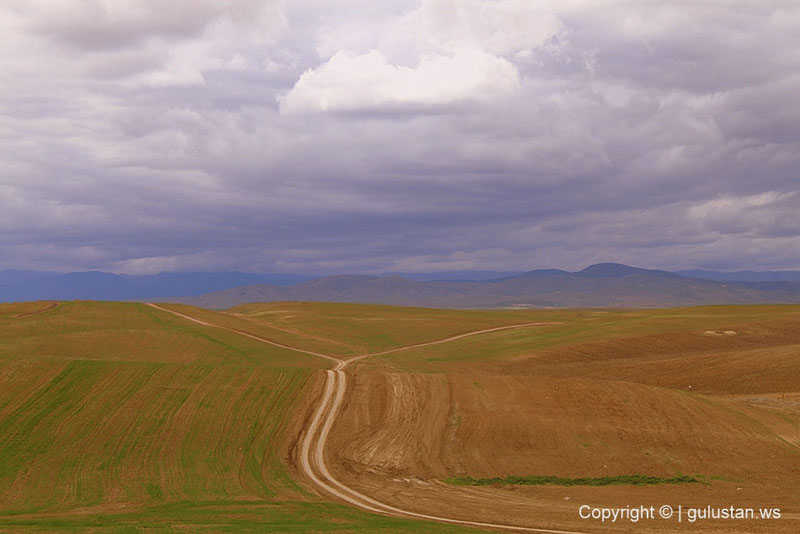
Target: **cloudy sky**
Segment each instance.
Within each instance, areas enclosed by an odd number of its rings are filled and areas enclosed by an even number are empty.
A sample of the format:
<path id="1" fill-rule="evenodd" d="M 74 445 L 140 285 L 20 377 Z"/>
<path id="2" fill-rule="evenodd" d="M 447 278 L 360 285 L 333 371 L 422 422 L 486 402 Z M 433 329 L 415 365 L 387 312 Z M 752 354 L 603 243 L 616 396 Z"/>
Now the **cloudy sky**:
<path id="1" fill-rule="evenodd" d="M 795 0 L 632 0 L 380 0 L 348 1 L 318 0 L 4 0 L 0 5 L 0 267 L 145 273 L 186 270 L 236 270 L 311 273 L 558 268 L 577 269 L 594 262 L 613 261 L 658 268 L 800 269 L 800 4 Z"/>

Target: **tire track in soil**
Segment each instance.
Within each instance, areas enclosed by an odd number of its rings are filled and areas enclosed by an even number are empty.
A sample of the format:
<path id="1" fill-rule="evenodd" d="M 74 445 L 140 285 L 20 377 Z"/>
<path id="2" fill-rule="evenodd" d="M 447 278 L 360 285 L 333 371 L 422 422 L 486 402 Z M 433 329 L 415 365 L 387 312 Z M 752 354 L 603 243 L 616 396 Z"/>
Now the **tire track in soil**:
<path id="1" fill-rule="evenodd" d="M 326 493 L 338 499 L 364 510 L 379 514 L 434 521 L 443 523 L 510 531 L 547 533 L 552 534 L 584 534 L 579 532 L 499 524 L 450 518 L 415 512 L 398 508 L 376 500 L 343 484 L 332 475 L 325 462 L 324 454 L 328 436 L 340 410 L 347 386 L 347 378 L 344 370 L 349 364 L 368 357 L 441 344 L 472 336 L 498 331 L 556 324 L 552 322 L 528 323 L 498 327 L 465 333 L 434 341 L 421 343 L 389 350 L 365 354 L 345 359 L 289 346 L 236 329 L 209 323 L 179 312 L 148 303 L 152 307 L 202 325 L 231 331 L 262 342 L 290 350 L 321 357 L 334 362 L 333 368 L 325 371 L 326 377 L 323 393 L 313 417 L 306 431 L 301 446 L 300 461 L 302 469 L 312 482 Z"/>
<path id="2" fill-rule="evenodd" d="M 15 318 L 23 318 L 32 316 L 42 314 L 55 309 L 59 307 L 59 303 L 55 301 L 50 302 L 44 307 L 38 310 L 31 312 L 23 313 L 13 316 Z"/>

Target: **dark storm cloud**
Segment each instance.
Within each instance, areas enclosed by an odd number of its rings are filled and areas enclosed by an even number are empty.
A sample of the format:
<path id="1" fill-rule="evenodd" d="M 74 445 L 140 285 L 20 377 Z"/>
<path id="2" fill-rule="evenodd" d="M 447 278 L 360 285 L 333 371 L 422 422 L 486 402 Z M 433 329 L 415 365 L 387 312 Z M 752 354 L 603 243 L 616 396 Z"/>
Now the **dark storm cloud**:
<path id="1" fill-rule="evenodd" d="M 800 46 L 800 10 L 794 2 L 724 3 L 565 2 L 562 6 L 519 0 L 414 3 L 232 2 L 67 1 L 59 2 L 12 2 L 0 9 L 0 67 L 5 74 L 0 86 L 0 266 L 69 269 L 98 268 L 130 272 L 190 269 L 290 270 L 299 272 L 388 271 L 487 268 L 581 267 L 594 261 L 616 261 L 661 268 L 800 268 L 800 196 L 796 170 L 800 163 Z"/>
<path id="2" fill-rule="evenodd" d="M 224 17 L 236 22 L 245 24 L 262 14 L 264 1 L 240 0 L 228 3 L 209 0 L 174 0 L 163 2 L 158 0 L 114 1 L 77 1 L 46 3 L 47 8 L 32 10 L 29 27 L 39 33 L 69 45 L 88 50 L 118 49 L 138 45 L 147 38 L 174 39 L 185 39 L 197 37 L 212 23 Z M 279 16 L 279 11 L 272 11 Z"/>

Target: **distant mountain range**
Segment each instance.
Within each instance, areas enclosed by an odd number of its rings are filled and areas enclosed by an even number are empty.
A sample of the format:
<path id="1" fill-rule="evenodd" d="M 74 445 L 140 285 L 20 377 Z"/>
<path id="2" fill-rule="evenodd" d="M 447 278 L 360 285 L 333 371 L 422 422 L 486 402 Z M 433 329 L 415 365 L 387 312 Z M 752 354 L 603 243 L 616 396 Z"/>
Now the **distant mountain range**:
<path id="1" fill-rule="evenodd" d="M 237 272 L 197 273 L 163 273 L 156 275 L 141 276 L 121 275 L 98 271 L 63 273 L 23 270 L 0 271 L 0 302 L 44 300 L 135 300 L 192 296 L 251 284 L 268 284 L 279 286 L 295 284 L 312 279 L 308 276 L 288 274 L 254 274 Z"/>
<path id="2" fill-rule="evenodd" d="M 800 271 L 744 271 L 728 272 L 710 271 L 696 269 L 677 271 L 675 272 L 683 276 L 720 281 L 747 282 L 778 282 L 782 281 L 795 282 L 800 282 Z"/>
<path id="3" fill-rule="evenodd" d="M 384 273 L 383 276 L 400 276 L 409 280 L 424 281 L 456 280 L 469 281 L 480 281 L 512 276 L 522 274 L 523 271 L 499 271 L 477 270 L 466 270 L 462 271 L 454 271 L 427 273 L 418 273 L 396 272 Z"/>
<path id="4" fill-rule="evenodd" d="M 165 273 L 142 276 L 122 275 L 97 271 L 63 273 L 31 270 L 0 270 L 0 302 L 44 300 L 73 300 L 77 299 L 96 300 L 139 300 L 194 296 L 245 285 L 266 284 L 277 286 L 288 286 L 319 278 L 314 276 L 278 273 L 274 274 L 257 274 L 237 272 L 209 272 Z M 452 271 L 439 273 L 391 273 L 413 280 L 423 281 L 447 279 L 482 280 L 519 274 L 519 271 Z"/>
<path id="5" fill-rule="evenodd" d="M 374 303 L 437 307 L 605 307 L 626 306 L 637 307 L 684 306 L 704 304 L 741 304 L 800 303 L 800 271 L 766 272 L 743 271 L 735 273 L 696 270 L 673 272 L 635 268 L 623 264 L 601 263 L 575 273 L 553 268 L 526 272 L 458 271 L 439 273 L 408 273 L 385 276 L 345 275 L 318 277 L 289 274 L 258 274 L 235 272 L 166 273 L 144 276 L 120 275 L 96 271 L 68 273 L 12 270 L 0 271 L 0 302 L 39 300 L 153 300 L 181 302 L 211 308 L 225 308 L 242 303 L 258 301 L 318 301 Z"/>
<path id="6" fill-rule="evenodd" d="M 800 303 L 800 283 L 783 281 L 775 282 L 724 282 L 684 276 L 666 271 L 641 269 L 619 264 L 606 263 L 593 265 L 575 273 L 555 269 L 539 270 L 480 281 L 443 280 L 435 281 L 417 281 L 398 276 L 383 277 L 352 275 L 330 276 L 285 287 L 270 285 L 251 285 L 178 300 L 185 303 L 208 308 L 226 308 L 242 303 L 260 301 L 314 301 L 372 303 L 414 306 L 463 308 L 478 307 L 660 307 L 708 304 L 745 304 Z"/>

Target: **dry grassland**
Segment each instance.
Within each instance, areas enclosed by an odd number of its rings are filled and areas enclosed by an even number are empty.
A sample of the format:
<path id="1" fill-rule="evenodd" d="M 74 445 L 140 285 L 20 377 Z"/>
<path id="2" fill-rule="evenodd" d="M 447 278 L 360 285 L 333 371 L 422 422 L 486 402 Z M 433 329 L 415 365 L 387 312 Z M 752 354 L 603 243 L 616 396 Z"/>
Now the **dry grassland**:
<path id="1" fill-rule="evenodd" d="M 488 334 L 433 347 L 398 352 L 364 361 L 352 370 L 351 389 L 331 443 L 335 474 L 359 490 L 412 510 L 447 511 L 453 517 L 571 530 L 685 531 L 700 526 L 664 521 L 599 525 L 578 518 L 578 507 L 583 504 L 600 507 L 649 505 L 780 507 L 784 512 L 781 521 L 712 521 L 701 524 L 704 532 L 795 532 L 800 530 L 800 509 L 796 495 L 800 474 L 800 307 L 711 307 L 676 310 L 574 311 L 531 312 L 520 315 L 526 320 L 547 318 L 560 324 Z M 679 485 L 578 487 L 496 485 L 463 489 L 446 483 L 451 477 L 502 478 L 511 476 L 614 477 L 634 474 L 667 478 L 690 474 L 700 483 Z"/>
<path id="2" fill-rule="evenodd" d="M 348 390 L 327 448 L 328 463 L 338 478 L 364 493 L 404 509 L 462 518 L 586 532 L 617 531 L 800 532 L 800 424 L 800 306 L 747 306 L 649 310 L 577 310 L 459 311 L 342 304 L 280 303 L 242 305 L 223 313 L 176 305 L 166 307 L 235 331 L 202 326 L 140 304 L 70 302 L 0 305 L 0 526 L 8 530 L 179 530 L 303 532 L 467 532 L 465 528 L 376 516 L 327 502 L 296 469 L 299 439 L 320 395 L 325 359 L 260 343 L 234 331 L 248 332 L 285 345 L 345 358 L 399 348 L 498 326 L 535 322 L 550 323 L 532 328 L 507 330 L 369 357 L 348 367 Z M 599 506 L 653 505 L 781 507 L 784 518 L 773 522 L 717 521 L 689 525 L 663 520 L 605 525 L 578 518 L 579 505 Z M 666 478 L 689 474 L 700 483 L 641 486 L 523 486 L 506 484 L 472 487 L 452 484 L 452 477 L 501 478 L 510 476 L 609 477 L 637 474 Z"/>
<path id="3" fill-rule="evenodd" d="M 272 347 L 229 331 L 197 325 L 140 304 L 75 302 L 0 305 L 0 531 L 156 531 L 349 532 L 420 532 L 419 522 L 372 516 L 320 499 L 293 481 L 287 464 L 288 450 L 303 421 L 296 414 L 313 396 L 315 371 L 326 363 L 303 353 Z M 437 532 L 453 532 L 448 527 L 431 526 Z"/>

